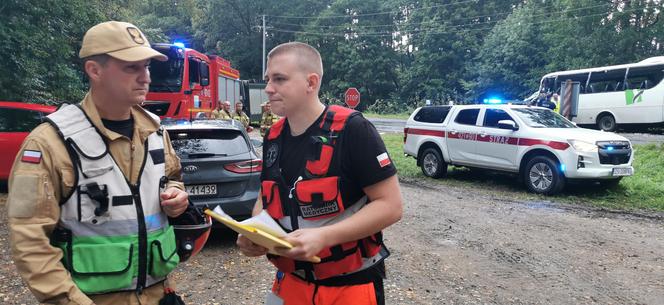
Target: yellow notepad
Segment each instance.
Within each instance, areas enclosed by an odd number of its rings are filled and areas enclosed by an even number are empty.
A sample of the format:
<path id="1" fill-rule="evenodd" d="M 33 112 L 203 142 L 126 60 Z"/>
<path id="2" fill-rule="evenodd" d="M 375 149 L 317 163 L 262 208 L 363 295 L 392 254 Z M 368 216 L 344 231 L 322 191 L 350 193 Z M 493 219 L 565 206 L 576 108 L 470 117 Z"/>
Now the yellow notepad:
<path id="1" fill-rule="evenodd" d="M 211 217 L 225 225 L 236 232 L 246 237 L 254 243 L 262 246 L 268 249 L 269 253 L 276 255 L 279 255 L 274 248 L 284 248 L 289 249 L 293 248 L 292 244 L 281 238 L 249 225 L 245 225 L 229 217 L 225 217 L 207 208 L 204 212 Z M 319 263 L 321 258 L 315 256 L 308 260 L 309 261 L 315 263 Z"/>

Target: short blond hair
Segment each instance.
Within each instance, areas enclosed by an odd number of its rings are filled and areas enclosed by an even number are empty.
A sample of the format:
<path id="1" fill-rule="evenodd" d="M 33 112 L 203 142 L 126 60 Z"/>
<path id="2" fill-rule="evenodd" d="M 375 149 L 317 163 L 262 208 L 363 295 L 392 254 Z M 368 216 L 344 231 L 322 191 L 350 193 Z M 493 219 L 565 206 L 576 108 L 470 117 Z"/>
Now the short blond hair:
<path id="1" fill-rule="evenodd" d="M 316 49 L 308 44 L 300 42 L 289 42 L 278 45 L 268 53 L 267 58 L 268 60 L 278 55 L 289 54 L 295 54 L 297 59 L 298 64 L 303 71 L 310 73 L 317 73 L 322 79 L 323 73 L 323 68 L 321 55 Z"/>

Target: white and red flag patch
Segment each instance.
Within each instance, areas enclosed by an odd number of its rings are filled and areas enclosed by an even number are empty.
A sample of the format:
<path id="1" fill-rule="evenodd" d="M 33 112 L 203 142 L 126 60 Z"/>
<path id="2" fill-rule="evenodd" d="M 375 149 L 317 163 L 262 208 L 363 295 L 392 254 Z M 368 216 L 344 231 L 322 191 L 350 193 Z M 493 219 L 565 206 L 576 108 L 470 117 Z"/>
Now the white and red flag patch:
<path id="1" fill-rule="evenodd" d="M 387 153 L 386 152 L 381 154 L 376 157 L 381 168 L 387 166 L 391 164 L 391 161 Z"/>
<path id="2" fill-rule="evenodd" d="M 25 150 L 22 155 L 21 160 L 22 162 L 31 163 L 37 164 L 40 163 L 42 155 L 40 151 L 29 150 Z"/>

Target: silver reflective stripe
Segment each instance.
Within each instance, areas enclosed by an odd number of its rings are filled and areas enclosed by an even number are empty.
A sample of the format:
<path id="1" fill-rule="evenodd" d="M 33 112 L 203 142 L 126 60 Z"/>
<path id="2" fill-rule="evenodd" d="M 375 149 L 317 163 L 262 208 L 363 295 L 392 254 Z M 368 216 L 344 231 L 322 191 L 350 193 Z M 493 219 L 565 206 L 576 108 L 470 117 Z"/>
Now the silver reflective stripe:
<path id="1" fill-rule="evenodd" d="M 125 236 L 135 234 L 138 232 L 138 222 L 134 219 L 128 219 L 124 220 L 112 220 L 97 224 L 82 222 L 75 220 L 61 220 L 62 227 L 71 230 L 73 236 L 87 237 L 102 236 Z M 164 214 L 160 213 L 145 217 L 146 221 L 146 226 L 148 233 L 160 230 L 168 225 L 167 217 Z"/>
<path id="2" fill-rule="evenodd" d="M 359 211 L 363 207 L 364 207 L 368 200 L 368 198 L 366 195 L 361 198 L 354 204 L 348 208 L 344 210 L 341 214 L 331 217 L 314 220 L 307 220 L 299 216 L 297 221 L 300 228 L 317 228 L 330 225 L 335 224 L 344 220 L 350 217 Z M 281 225 L 288 230 L 292 230 L 291 221 L 290 216 L 286 216 L 278 220 Z"/>
<path id="3" fill-rule="evenodd" d="M 127 220 L 109 221 L 100 225 L 96 225 L 91 223 L 78 222 L 77 220 L 61 220 L 62 227 L 71 230 L 73 236 L 87 237 L 104 236 L 125 236 L 135 234 L 137 233 L 138 227 L 136 220 Z"/>
<path id="4" fill-rule="evenodd" d="M 146 225 L 146 229 L 148 233 L 152 233 L 152 232 L 160 230 L 168 226 L 169 225 L 167 216 L 163 213 L 158 213 L 156 214 L 150 215 L 145 217 Z"/>

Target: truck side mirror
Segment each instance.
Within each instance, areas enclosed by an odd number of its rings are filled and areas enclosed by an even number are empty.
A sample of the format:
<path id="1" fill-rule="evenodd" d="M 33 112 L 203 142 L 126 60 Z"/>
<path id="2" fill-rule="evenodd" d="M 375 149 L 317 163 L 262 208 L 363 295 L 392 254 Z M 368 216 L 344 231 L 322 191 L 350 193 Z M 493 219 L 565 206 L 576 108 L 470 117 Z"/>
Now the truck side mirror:
<path id="1" fill-rule="evenodd" d="M 515 131 L 519 129 L 517 125 L 514 121 L 510 120 L 500 120 L 498 123 L 498 128 L 503 129 L 511 130 Z"/>

